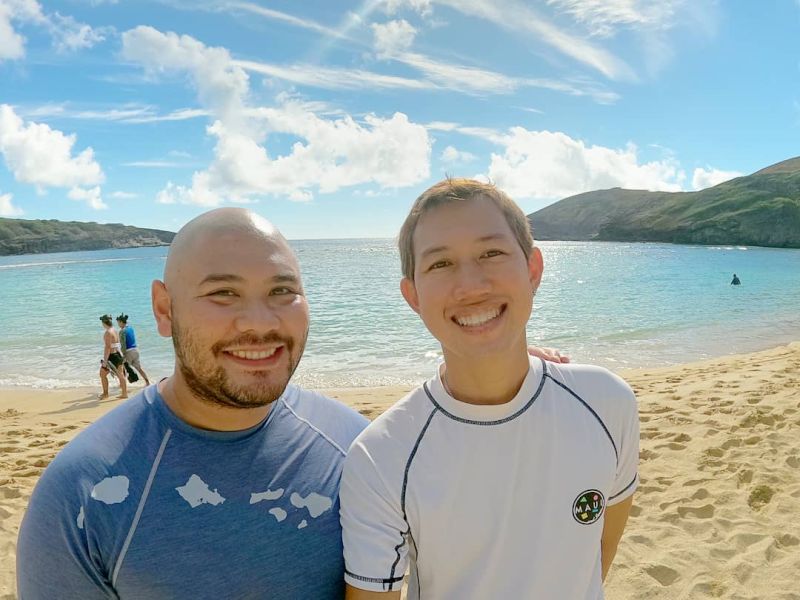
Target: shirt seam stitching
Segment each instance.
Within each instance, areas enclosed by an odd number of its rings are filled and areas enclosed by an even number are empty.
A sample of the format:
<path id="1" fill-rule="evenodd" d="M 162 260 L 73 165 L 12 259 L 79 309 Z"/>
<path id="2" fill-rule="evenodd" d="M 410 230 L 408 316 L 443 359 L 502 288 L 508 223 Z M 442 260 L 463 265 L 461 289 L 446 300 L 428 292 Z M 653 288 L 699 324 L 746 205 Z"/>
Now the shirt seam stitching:
<path id="1" fill-rule="evenodd" d="M 344 449 L 321 430 L 306 419 L 297 414 L 292 407 L 290 407 L 284 398 L 280 398 L 283 405 L 295 418 L 303 423 L 315 432 L 340 452 L 345 457 L 347 453 Z"/>
<path id="2" fill-rule="evenodd" d="M 123 562 L 129 548 L 151 489 L 152 484 L 164 453 L 167 444 L 171 436 L 172 430 L 170 427 L 165 433 L 158 451 L 152 466 L 130 528 L 112 573 L 111 582 L 112 587 L 116 587 L 116 582 Z"/>

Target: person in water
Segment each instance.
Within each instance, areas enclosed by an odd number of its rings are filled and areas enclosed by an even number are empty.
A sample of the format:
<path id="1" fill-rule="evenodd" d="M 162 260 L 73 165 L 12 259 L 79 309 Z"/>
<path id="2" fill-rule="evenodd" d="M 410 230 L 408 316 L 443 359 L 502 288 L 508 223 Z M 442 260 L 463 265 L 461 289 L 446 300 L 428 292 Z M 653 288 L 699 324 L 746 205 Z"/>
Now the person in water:
<path id="1" fill-rule="evenodd" d="M 127 398 L 127 383 L 123 366 L 124 360 L 121 350 L 119 337 L 113 326 L 112 316 L 107 314 L 99 317 L 105 330 L 103 338 L 104 346 L 103 356 L 99 373 L 102 387 L 102 393 L 101 398 L 109 398 L 109 393 L 108 374 L 111 372 L 115 373 L 120 383 L 121 392 L 116 398 L 123 399 Z"/>
<path id="2" fill-rule="evenodd" d="M 741 282 L 737 275 L 734 272 L 732 280 L 730 285 L 739 285 L 742 283 Z"/>
<path id="3" fill-rule="evenodd" d="M 145 385 L 151 385 L 146 373 L 141 364 L 139 352 L 133 327 L 127 324 L 129 315 L 121 314 L 117 317 L 117 323 L 119 327 L 119 335 L 123 357 L 125 361 L 141 375 L 145 382 Z"/>

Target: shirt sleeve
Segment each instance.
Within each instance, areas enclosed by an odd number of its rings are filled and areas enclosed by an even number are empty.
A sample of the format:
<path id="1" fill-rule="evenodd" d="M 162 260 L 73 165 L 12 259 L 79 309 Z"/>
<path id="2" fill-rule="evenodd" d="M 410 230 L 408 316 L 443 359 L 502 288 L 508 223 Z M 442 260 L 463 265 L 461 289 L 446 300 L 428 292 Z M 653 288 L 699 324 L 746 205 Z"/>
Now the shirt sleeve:
<path id="1" fill-rule="evenodd" d="M 393 492 L 382 476 L 378 466 L 368 450 L 357 440 L 352 446 L 345 462 L 340 491 L 340 507 L 345 563 L 345 581 L 353 587 L 369 591 L 384 592 L 400 590 L 408 564 L 409 529 L 401 507 L 401 500 L 397 491 Z"/>
<path id="2" fill-rule="evenodd" d="M 618 450 L 619 456 L 617 471 L 611 495 L 608 500 L 608 505 L 614 505 L 624 500 L 633 494 L 638 485 L 638 472 L 640 428 L 637 401 L 633 392 L 627 384 L 620 380 L 624 387 L 625 392 L 620 399 L 618 405 L 621 424 Z"/>
<path id="3" fill-rule="evenodd" d="M 16 567 L 18 595 L 20 600 L 33 600 L 59 598 L 80 598 L 84 600 L 119 598 L 110 583 L 99 558 L 100 553 L 91 539 L 90 526 L 91 517 L 87 517 L 78 493 L 78 485 L 64 484 L 69 478 L 63 478 L 48 468 L 38 483 L 32 495 L 19 532 Z"/>

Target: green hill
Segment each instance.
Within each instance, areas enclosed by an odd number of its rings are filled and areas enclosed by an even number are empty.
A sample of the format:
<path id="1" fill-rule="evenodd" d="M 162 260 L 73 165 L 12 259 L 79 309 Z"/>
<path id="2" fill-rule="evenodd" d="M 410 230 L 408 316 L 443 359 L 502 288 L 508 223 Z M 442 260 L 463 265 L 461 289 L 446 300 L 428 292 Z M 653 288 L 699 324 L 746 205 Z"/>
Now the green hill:
<path id="1" fill-rule="evenodd" d="M 537 239 L 552 240 L 645 241 L 696 244 L 750 245 L 800 248 L 800 156 L 766 168 L 752 175 L 740 177 L 701 191 L 677 193 L 614 189 L 589 192 L 564 199 L 529 216 Z"/>
<path id="2" fill-rule="evenodd" d="M 169 245 L 175 234 L 167 231 L 137 228 L 120 224 L 100 224 L 92 222 L 65 222 L 54 220 L 29 220 L 0 218 L 0 255 L 27 254 L 151 246 Z"/>

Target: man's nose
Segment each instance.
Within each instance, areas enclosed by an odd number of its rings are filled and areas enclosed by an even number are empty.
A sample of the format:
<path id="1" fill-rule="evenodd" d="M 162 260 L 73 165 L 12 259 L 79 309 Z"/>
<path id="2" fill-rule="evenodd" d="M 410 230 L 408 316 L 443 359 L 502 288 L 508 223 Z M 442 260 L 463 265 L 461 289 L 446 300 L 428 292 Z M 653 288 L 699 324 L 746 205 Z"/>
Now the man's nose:
<path id="1" fill-rule="evenodd" d="M 277 312 L 274 307 L 270 306 L 268 301 L 259 299 L 250 301 L 244 304 L 240 312 L 237 316 L 236 323 L 236 329 L 243 332 L 251 331 L 262 333 L 273 331 L 279 328 L 281 324 L 280 316 Z"/>
<path id="2" fill-rule="evenodd" d="M 456 279 L 454 291 L 455 298 L 459 301 L 463 301 L 480 298 L 488 294 L 491 290 L 491 282 L 484 270 L 480 265 L 470 262 L 459 266 L 456 273 Z"/>

